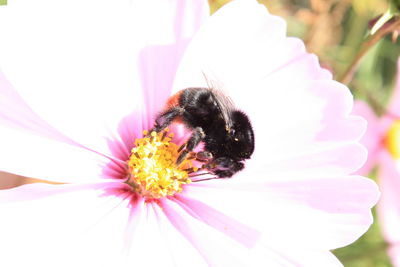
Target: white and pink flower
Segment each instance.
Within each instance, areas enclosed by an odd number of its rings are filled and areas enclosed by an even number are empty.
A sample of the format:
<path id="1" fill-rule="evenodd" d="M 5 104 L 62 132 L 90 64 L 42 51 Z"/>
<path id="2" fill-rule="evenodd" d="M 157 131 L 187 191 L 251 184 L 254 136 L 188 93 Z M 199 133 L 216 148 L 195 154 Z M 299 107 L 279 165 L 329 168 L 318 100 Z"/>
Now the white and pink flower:
<path id="1" fill-rule="evenodd" d="M 5 266 L 238 266 L 342 266 L 329 250 L 350 244 L 363 234 L 372 222 L 370 209 L 378 199 L 378 187 L 370 180 L 353 174 L 366 160 L 366 151 L 358 142 L 364 131 L 366 121 L 351 114 L 353 102 L 351 94 L 345 86 L 332 80 L 331 74 L 320 67 L 316 56 L 307 53 L 300 39 L 286 37 L 286 26 L 283 20 L 269 14 L 265 8 L 253 0 L 235 0 L 207 19 L 207 1 L 193 0 L 158 1 L 54 0 L 20 0 L 0 9 L 0 25 L 5 25 L 0 36 L 0 170 L 30 177 L 43 179 L 57 184 L 35 183 L 0 192 L 0 262 Z M 246 168 L 230 179 L 205 181 L 183 185 L 183 192 L 153 200 L 144 198 L 126 183 L 127 163 L 136 138 L 141 138 L 143 130 L 151 129 L 155 116 L 170 95 L 182 88 L 206 85 L 204 73 L 222 84 L 226 94 L 251 117 L 256 137 L 256 148 L 252 158 L 246 162 Z M 184 143 L 184 133 L 177 131 L 173 142 Z"/>

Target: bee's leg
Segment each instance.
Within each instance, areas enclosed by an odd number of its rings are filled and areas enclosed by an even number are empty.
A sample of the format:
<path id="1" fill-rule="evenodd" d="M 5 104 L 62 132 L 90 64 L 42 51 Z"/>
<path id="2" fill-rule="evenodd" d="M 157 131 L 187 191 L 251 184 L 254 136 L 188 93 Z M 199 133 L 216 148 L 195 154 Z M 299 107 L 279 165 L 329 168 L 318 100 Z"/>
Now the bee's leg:
<path id="1" fill-rule="evenodd" d="M 149 131 L 149 135 L 152 131 L 154 131 L 158 133 L 165 129 L 169 125 L 171 124 L 173 120 L 182 115 L 185 111 L 182 107 L 174 107 L 158 115 L 155 121 L 155 125 L 152 130 Z"/>
<path id="2" fill-rule="evenodd" d="M 244 168 L 244 164 L 242 162 L 233 160 L 230 158 L 225 157 L 221 157 L 213 160 L 209 163 L 205 164 L 204 168 L 209 170 L 210 171 L 214 174 L 221 178 L 227 178 L 231 177 L 237 172 L 243 169 Z"/>
<path id="3" fill-rule="evenodd" d="M 211 153 L 207 151 L 202 151 L 195 153 L 195 159 L 196 161 L 205 162 L 209 162 L 213 157 L 212 153 Z"/>
<path id="4" fill-rule="evenodd" d="M 208 163 L 213 157 L 212 153 L 211 153 L 207 151 L 201 151 L 199 152 L 190 152 L 187 157 L 186 159 L 199 161 L 200 162 Z M 178 150 L 179 153 L 183 148 L 185 148 L 186 144 L 185 142 Z"/>
<path id="5" fill-rule="evenodd" d="M 191 136 L 187 142 L 183 145 L 181 146 L 180 150 L 182 150 L 176 162 L 177 165 L 181 164 L 186 158 L 189 153 L 204 139 L 205 135 L 205 134 L 202 128 L 200 127 L 196 127 L 193 132 Z"/>

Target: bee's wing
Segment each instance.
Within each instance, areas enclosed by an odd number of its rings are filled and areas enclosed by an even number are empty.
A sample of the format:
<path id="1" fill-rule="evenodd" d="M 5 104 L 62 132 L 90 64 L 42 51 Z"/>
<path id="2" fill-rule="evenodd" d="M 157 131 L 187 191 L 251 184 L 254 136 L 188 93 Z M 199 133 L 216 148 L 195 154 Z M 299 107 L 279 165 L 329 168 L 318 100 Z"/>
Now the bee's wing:
<path id="1" fill-rule="evenodd" d="M 234 104 L 230 97 L 225 94 L 223 90 L 224 87 L 222 83 L 216 79 L 212 79 L 207 75 L 203 72 L 204 77 L 206 81 L 208 88 L 208 89 L 212 91 L 216 98 L 216 101 L 218 105 L 225 122 L 228 129 L 232 128 L 233 124 L 231 116 L 232 112 L 235 108 Z"/>

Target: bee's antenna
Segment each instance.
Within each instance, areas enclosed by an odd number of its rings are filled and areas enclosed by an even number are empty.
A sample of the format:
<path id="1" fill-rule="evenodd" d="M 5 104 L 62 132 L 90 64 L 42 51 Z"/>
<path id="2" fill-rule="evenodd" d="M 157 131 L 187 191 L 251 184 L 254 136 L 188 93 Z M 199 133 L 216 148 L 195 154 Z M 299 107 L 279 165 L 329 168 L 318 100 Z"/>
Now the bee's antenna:
<path id="1" fill-rule="evenodd" d="M 202 172 L 204 173 L 192 174 L 194 175 L 189 175 L 189 177 L 196 177 L 205 175 L 209 174 L 212 175 L 212 173 L 206 172 Z"/>
<path id="2" fill-rule="evenodd" d="M 219 177 L 215 176 L 217 177 L 203 178 L 205 179 L 192 180 L 192 182 L 198 182 L 210 180 L 219 179 L 225 179 L 221 177 Z"/>
<path id="3" fill-rule="evenodd" d="M 214 88 L 213 87 L 211 82 L 208 78 L 205 72 L 203 70 L 202 72 L 203 76 L 207 84 L 207 87 L 210 89 Z"/>
<path id="4" fill-rule="evenodd" d="M 212 176 L 214 177 L 210 177 L 202 179 L 192 180 L 192 182 L 198 182 L 210 180 L 217 179 L 224 179 L 224 178 L 216 176 Z M 209 175 L 213 175 L 212 173 L 208 172 L 204 172 L 202 173 L 201 173 L 189 176 L 190 178 L 195 177 L 206 175 L 208 174 Z"/>

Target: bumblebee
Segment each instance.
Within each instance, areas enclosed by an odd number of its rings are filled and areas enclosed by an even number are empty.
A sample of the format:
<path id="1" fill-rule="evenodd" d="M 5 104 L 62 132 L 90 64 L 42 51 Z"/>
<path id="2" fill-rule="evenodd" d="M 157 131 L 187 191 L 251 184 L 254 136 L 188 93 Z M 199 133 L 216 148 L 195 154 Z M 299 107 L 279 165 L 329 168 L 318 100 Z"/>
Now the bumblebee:
<path id="1" fill-rule="evenodd" d="M 192 131 L 191 137 L 179 149 L 179 156 L 176 163 L 178 165 L 183 162 L 189 153 L 194 154 L 195 159 L 204 163 L 202 169 L 206 169 L 210 173 L 220 178 L 229 178 L 245 167 L 243 161 L 250 158 L 254 150 L 254 134 L 251 123 L 247 115 L 243 112 L 235 108 L 233 104 L 228 97 L 218 90 L 210 88 L 185 88 L 169 98 L 165 108 L 156 118 L 153 131 L 160 132 L 172 123 L 176 122 L 184 124 L 188 129 Z M 197 153 L 192 152 L 200 142 L 204 142 L 204 150 Z"/>

